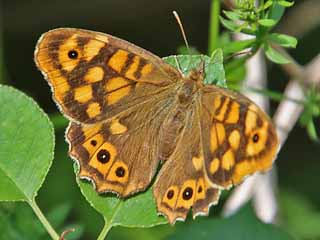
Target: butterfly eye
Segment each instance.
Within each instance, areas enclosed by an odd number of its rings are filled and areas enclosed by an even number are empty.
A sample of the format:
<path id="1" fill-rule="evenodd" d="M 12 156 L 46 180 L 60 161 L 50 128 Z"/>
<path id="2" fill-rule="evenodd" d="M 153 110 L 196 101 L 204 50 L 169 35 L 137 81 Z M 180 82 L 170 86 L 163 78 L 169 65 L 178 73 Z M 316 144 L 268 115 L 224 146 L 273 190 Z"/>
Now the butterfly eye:
<path id="1" fill-rule="evenodd" d="M 70 50 L 68 53 L 68 57 L 71 59 L 77 59 L 78 55 L 78 52 L 75 50 Z"/>
<path id="2" fill-rule="evenodd" d="M 99 162 L 104 163 L 104 164 L 109 162 L 110 158 L 110 154 L 109 151 L 108 151 L 104 149 L 103 149 L 99 151 L 97 155 L 97 158 Z"/>
<path id="3" fill-rule="evenodd" d="M 259 141 L 259 135 L 257 133 L 253 135 L 252 140 L 255 144 L 256 143 Z"/>
<path id="4" fill-rule="evenodd" d="M 184 190 L 183 194 L 183 198 L 184 200 L 188 200 L 192 198 L 193 193 L 193 189 L 189 187 L 188 187 Z"/>
<path id="5" fill-rule="evenodd" d="M 117 177 L 124 177 L 125 175 L 125 169 L 122 167 L 118 167 L 115 172 Z"/>

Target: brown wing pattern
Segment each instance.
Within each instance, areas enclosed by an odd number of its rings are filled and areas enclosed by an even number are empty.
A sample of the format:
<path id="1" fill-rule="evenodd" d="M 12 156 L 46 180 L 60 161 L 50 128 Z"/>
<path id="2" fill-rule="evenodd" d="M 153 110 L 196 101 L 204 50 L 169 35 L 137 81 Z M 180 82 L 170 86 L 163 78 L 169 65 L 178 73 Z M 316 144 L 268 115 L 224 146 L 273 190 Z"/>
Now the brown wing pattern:
<path id="1" fill-rule="evenodd" d="M 94 123 L 107 119 L 129 107 L 144 101 L 177 80 L 181 77 L 178 71 L 165 63 L 159 58 L 151 53 L 125 41 L 106 34 L 77 29 L 63 28 L 65 29 L 55 29 L 44 34 L 40 39 L 37 45 L 35 53 L 35 60 L 37 65 L 45 75 L 52 88 L 55 100 L 61 108 L 65 115 L 75 121 L 85 123 Z"/>
<path id="2" fill-rule="evenodd" d="M 172 224 L 177 220 L 184 220 L 192 207 L 193 211 L 193 216 L 208 214 L 210 205 L 217 202 L 220 194 L 220 190 L 213 188 L 207 179 L 204 172 L 204 158 L 201 144 L 200 127 L 200 120 L 195 105 L 192 109 L 184 112 L 186 114 L 185 118 L 180 116 L 180 121 L 184 119 L 182 123 L 184 127 L 179 137 L 177 145 L 174 151 L 162 166 L 153 189 L 158 211 L 159 212 L 167 217 L 169 222 Z"/>
<path id="3" fill-rule="evenodd" d="M 69 154 L 78 161 L 80 168 L 79 177 L 91 179 L 94 183 L 98 192 L 112 192 L 116 193 L 122 197 L 126 197 L 138 191 L 144 190 L 150 183 L 159 163 L 159 150 L 158 152 L 159 141 L 158 137 L 161 125 L 171 108 L 173 94 L 166 92 L 156 96 L 151 100 L 139 106 L 138 105 L 127 111 L 123 112 L 111 120 L 91 125 L 84 125 L 75 123 L 71 123 L 67 133 L 67 138 L 70 144 Z"/>
<path id="4" fill-rule="evenodd" d="M 202 123 L 203 141 L 205 145 L 205 167 L 208 178 L 215 186 L 222 188 L 228 188 L 241 182 L 243 178 L 258 171 L 265 171 L 270 169 L 278 149 L 278 139 L 271 121 L 267 115 L 263 112 L 252 102 L 244 96 L 225 89 L 222 94 L 222 89 L 212 86 L 208 86 L 203 89 L 202 102 L 202 115 L 201 119 Z"/>

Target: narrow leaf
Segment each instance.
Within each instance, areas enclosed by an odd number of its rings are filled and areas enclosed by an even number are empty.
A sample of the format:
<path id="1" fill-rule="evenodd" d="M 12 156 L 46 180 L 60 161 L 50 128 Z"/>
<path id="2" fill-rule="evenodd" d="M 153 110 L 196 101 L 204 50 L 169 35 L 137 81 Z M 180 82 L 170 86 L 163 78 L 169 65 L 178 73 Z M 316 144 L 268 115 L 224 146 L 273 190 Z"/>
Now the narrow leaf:
<path id="1" fill-rule="evenodd" d="M 257 21 L 259 22 L 258 23 L 263 26 L 268 27 L 269 27 L 269 28 L 274 26 L 277 22 L 275 20 L 271 19 L 261 19 Z"/>
<path id="2" fill-rule="evenodd" d="M 223 50 L 224 56 L 235 53 L 237 53 L 244 50 L 254 46 L 256 39 L 247 39 L 249 40 L 235 41 L 231 42 L 223 46 Z"/>
<path id="3" fill-rule="evenodd" d="M 296 48 L 297 43 L 297 39 L 296 38 L 285 34 L 273 33 L 267 36 L 268 40 L 272 41 L 274 43 L 284 47 Z"/>
<path id="4" fill-rule="evenodd" d="M 282 6 L 285 7 L 290 7 L 294 5 L 294 1 L 290 2 L 290 1 L 281 0 L 283 1 L 278 1 L 277 3 Z"/>
<path id="5" fill-rule="evenodd" d="M 238 25 L 233 22 L 229 20 L 227 20 L 220 16 L 220 20 L 223 26 L 227 28 L 229 30 L 234 32 L 238 30 L 237 29 L 239 28 L 239 25 Z"/>
<path id="6" fill-rule="evenodd" d="M 285 64 L 290 63 L 290 60 L 288 59 L 280 53 L 274 49 L 268 44 L 265 44 L 264 46 L 264 50 L 267 57 L 270 61 L 280 64 Z"/>
<path id="7" fill-rule="evenodd" d="M 241 19 L 241 16 L 237 13 L 233 11 L 223 11 L 224 14 L 231 20 L 236 21 Z"/>

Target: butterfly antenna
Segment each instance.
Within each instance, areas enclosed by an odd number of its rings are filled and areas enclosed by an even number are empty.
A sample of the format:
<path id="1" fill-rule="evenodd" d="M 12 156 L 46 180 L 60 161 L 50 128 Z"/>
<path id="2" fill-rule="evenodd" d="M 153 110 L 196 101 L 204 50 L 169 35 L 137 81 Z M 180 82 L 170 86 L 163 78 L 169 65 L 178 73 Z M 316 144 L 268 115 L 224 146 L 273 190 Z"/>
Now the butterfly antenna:
<path id="1" fill-rule="evenodd" d="M 183 38 L 187 49 L 189 54 L 190 55 L 191 55 L 189 46 L 185 32 L 180 18 L 177 12 L 175 11 L 173 11 L 173 14 L 178 24 Z"/>

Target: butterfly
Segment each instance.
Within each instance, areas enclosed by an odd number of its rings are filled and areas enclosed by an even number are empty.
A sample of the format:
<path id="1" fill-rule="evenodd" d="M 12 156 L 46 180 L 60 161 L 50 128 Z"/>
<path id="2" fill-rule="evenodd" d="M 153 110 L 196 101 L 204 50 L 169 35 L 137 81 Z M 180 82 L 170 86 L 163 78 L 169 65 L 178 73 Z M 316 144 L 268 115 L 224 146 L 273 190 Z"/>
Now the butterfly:
<path id="1" fill-rule="evenodd" d="M 278 139 L 273 124 L 269 118 L 257 105 L 241 94 L 213 85 L 205 85 L 203 81 L 205 73 L 202 68 L 192 70 L 186 75 L 153 54 L 126 41 L 107 34 L 86 30 L 67 28 L 59 28 L 43 34 L 37 44 L 35 52 L 35 62 L 52 88 L 53 98 L 60 110 L 70 121 L 65 135 L 69 145 L 69 155 L 80 165 L 79 177 L 91 180 L 98 193 L 111 192 L 122 198 L 126 198 L 149 187 L 154 178 L 153 193 L 158 213 L 166 216 L 171 225 L 177 220 L 184 220 L 192 207 L 193 216 L 208 215 L 210 205 L 217 203 L 221 190 L 242 182 L 245 177 L 256 172 L 270 169 L 278 149 Z"/>

